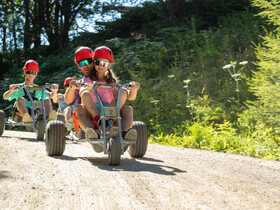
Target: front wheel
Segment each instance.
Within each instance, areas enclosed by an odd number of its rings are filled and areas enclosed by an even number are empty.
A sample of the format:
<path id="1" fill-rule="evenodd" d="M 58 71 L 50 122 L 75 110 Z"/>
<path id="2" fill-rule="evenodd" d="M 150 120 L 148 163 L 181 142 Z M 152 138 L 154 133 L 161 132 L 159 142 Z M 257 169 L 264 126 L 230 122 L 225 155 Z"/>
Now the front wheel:
<path id="1" fill-rule="evenodd" d="M 36 133 L 38 142 L 39 141 L 43 141 L 44 139 L 45 129 L 45 125 L 44 120 L 39 120 L 37 123 L 37 128 Z"/>
<path id="2" fill-rule="evenodd" d="M 65 150 L 66 138 L 65 139 L 66 133 L 65 127 L 63 122 L 55 120 L 56 121 L 51 121 L 47 124 L 46 131 L 46 142 L 45 140 L 46 151 L 49 156 L 61 156 Z"/>
<path id="3" fill-rule="evenodd" d="M 109 161 L 109 165 L 111 165 L 115 166 L 120 164 L 121 156 L 121 150 L 120 137 L 115 137 L 117 138 L 111 138 L 109 144 L 109 150 L 108 155 Z"/>
<path id="4" fill-rule="evenodd" d="M 0 137 L 2 135 L 5 129 L 5 115 L 4 111 L 0 110 Z"/>
<path id="5" fill-rule="evenodd" d="M 137 133 L 137 136 L 136 143 L 131 145 L 129 148 L 128 152 L 131 157 L 143 157 L 145 154 L 147 150 L 148 142 L 147 130 L 146 126 L 143 122 L 139 121 L 135 121 L 134 123 L 133 121 L 133 128 L 136 129 Z"/>

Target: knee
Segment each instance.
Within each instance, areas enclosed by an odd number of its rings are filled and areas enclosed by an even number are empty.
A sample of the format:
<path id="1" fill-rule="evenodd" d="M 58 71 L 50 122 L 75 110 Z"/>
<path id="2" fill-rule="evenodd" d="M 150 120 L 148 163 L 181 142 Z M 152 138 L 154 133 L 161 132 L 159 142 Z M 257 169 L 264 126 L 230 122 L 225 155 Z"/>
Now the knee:
<path id="1" fill-rule="evenodd" d="M 66 110 L 66 112 L 71 113 L 72 113 L 72 108 L 71 107 L 67 107 Z"/>
<path id="2" fill-rule="evenodd" d="M 83 112 L 84 110 L 84 108 L 82 104 L 80 104 L 76 106 L 75 111 L 76 115 L 77 115 Z"/>
<path id="3" fill-rule="evenodd" d="M 84 99 L 89 99 L 87 98 L 91 97 L 91 93 L 89 91 L 85 91 L 81 94 L 81 98 Z"/>
<path id="4" fill-rule="evenodd" d="M 25 99 L 23 97 L 19 97 L 21 98 L 18 98 L 18 104 L 23 105 L 21 104 L 25 104 Z"/>
<path id="5" fill-rule="evenodd" d="M 44 101 L 44 105 L 47 106 L 51 106 L 51 100 L 49 99 L 45 99 Z"/>
<path id="6" fill-rule="evenodd" d="M 126 105 L 121 109 L 121 115 L 126 116 L 132 116 L 133 114 L 133 107 Z"/>

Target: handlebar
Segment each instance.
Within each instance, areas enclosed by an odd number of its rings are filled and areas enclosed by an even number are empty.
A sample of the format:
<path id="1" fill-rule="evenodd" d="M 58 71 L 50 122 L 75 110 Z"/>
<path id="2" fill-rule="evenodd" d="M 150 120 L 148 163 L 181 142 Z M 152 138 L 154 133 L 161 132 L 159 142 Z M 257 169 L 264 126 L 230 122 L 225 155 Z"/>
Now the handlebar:
<path id="1" fill-rule="evenodd" d="M 39 90 L 48 89 L 46 88 L 51 89 L 52 87 L 52 85 L 48 83 L 44 84 L 46 85 L 40 86 L 29 87 L 23 84 L 18 84 L 16 85 L 19 89 L 22 88 L 26 87 L 28 90 L 35 90 L 33 91 Z"/>
<path id="2" fill-rule="evenodd" d="M 99 87 L 101 86 L 103 88 L 107 88 L 118 87 L 125 88 L 129 90 L 133 88 L 132 87 L 130 84 L 123 84 L 115 83 L 109 84 L 93 83 L 81 83 L 81 86 L 86 87 L 90 86 L 93 87 L 93 86 L 95 87 Z M 136 89 L 139 90 L 139 88 Z"/>

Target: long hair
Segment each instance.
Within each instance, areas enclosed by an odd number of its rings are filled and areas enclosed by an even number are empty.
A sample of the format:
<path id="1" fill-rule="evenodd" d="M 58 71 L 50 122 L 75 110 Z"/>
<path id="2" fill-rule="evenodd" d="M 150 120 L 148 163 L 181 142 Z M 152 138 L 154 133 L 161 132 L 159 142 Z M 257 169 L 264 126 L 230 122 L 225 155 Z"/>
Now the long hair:
<path id="1" fill-rule="evenodd" d="M 105 73 L 105 79 L 107 84 L 116 83 L 118 82 L 118 80 L 113 71 L 111 70 L 113 69 L 108 69 Z M 94 64 L 93 70 L 89 76 L 89 78 L 93 81 L 98 81 L 97 74 L 97 72 L 95 68 L 95 66 Z"/>

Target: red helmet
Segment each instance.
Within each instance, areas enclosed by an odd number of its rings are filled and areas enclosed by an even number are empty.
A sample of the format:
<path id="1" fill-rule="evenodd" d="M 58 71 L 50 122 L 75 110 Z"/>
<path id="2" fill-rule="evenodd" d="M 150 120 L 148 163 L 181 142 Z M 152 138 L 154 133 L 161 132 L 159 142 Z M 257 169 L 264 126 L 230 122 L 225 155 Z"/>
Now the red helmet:
<path id="1" fill-rule="evenodd" d="M 75 80 L 73 78 L 69 77 L 65 79 L 64 83 L 64 87 L 72 81 Z"/>
<path id="2" fill-rule="evenodd" d="M 39 72 L 39 66 L 37 62 L 33 60 L 28 60 L 25 64 L 23 68 L 24 71 L 32 70 L 33 71 Z"/>
<path id="3" fill-rule="evenodd" d="M 102 47 L 99 47 L 95 49 L 93 59 L 102 58 L 104 58 L 110 60 L 111 64 L 114 62 L 113 54 L 111 49 L 105 46 L 100 46 Z"/>
<path id="4" fill-rule="evenodd" d="M 75 62 L 77 65 L 78 61 L 83 60 L 88 58 L 92 58 L 94 54 L 92 50 L 93 49 L 91 49 L 88 47 L 80 47 L 80 48 L 76 50 L 75 55 Z"/>

